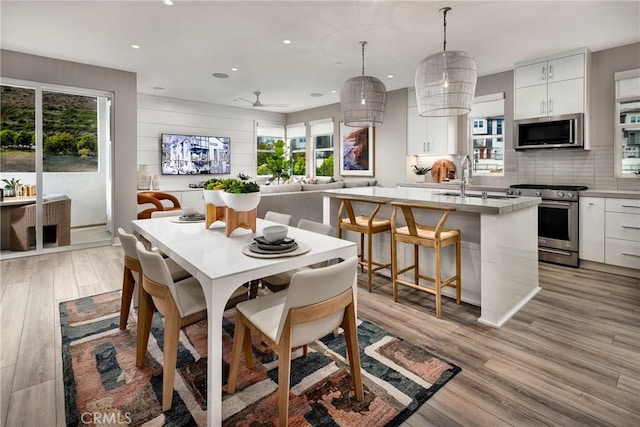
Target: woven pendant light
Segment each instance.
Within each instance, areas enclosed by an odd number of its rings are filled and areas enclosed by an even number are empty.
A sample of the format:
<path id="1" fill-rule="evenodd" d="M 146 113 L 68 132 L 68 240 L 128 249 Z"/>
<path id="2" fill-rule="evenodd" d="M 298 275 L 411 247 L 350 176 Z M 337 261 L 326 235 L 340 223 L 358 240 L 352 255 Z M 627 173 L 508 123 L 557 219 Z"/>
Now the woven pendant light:
<path id="1" fill-rule="evenodd" d="M 433 117 L 456 116 L 470 112 L 473 101 L 477 79 L 477 67 L 474 59 L 470 57 L 468 53 L 461 51 L 446 51 L 446 13 L 452 9 L 449 7 L 445 7 L 439 10 L 443 12 L 444 28 L 444 38 L 443 51 L 429 56 L 421 61 L 417 68 L 415 78 L 415 84 L 418 112 L 421 117 Z"/>
<path id="2" fill-rule="evenodd" d="M 364 51 L 367 41 L 362 41 L 362 75 L 348 79 L 344 84 L 341 90 L 340 100 L 344 124 L 347 126 L 358 127 L 382 125 L 386 100 L 386 89 L 383 83 L 375 77 L 364 75 Z"/>

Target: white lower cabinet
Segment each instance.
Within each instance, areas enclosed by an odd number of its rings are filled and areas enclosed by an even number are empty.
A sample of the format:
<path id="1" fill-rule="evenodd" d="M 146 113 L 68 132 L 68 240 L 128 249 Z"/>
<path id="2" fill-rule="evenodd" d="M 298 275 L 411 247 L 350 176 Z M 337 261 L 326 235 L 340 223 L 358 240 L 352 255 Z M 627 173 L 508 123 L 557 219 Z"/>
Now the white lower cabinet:
<path id="1" fill-rule="evenodd" d="M 579 200 L 579 251 L 580 259 L 603 263 L 605 262 L 605 248 L 604 244 L 605 232 L 605 202 L 603 198 L 587 197 L 581 197 Z"/>
<path id="2" fill-rule="evenodd" d="M 611 198 L 581 197 L 580 202 L 580 232 L 579 236 L 580 242 L 580 259 L 592 261 L 623 267 L 640 269 L 640 200 Z"/>
<path id="3" fill-rule="evenodd" d="M 632 268 L 640 269 L 640 200 L 630 199 L 605 199 L 605 263 L 615 265 Z"/>

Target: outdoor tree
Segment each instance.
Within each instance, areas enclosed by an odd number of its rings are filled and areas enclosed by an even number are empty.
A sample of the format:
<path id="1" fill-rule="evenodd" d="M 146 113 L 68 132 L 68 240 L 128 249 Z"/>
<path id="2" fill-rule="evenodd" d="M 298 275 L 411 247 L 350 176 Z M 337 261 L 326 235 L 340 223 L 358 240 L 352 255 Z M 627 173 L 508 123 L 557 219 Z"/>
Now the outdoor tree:
<path id="1" fill-rule="evenodd" d="M 14 140 L 14 145 L 19 149 L 31 149 L 35 144 L 35 135 L 33 132 L 25 131 L 24 130 L 17 133 Z"/>
<path id="2" fill-rule="evenodd" d="M 331 176 L 333 175 L 334 165 L 334 161 L 333 156 L 326 158 L 322 163 L 317 169 L 317 175 L 320 176 Z"/>
<path id="3" fill-rule="evenodd" d="M 13 147 L 16 133 L 13 131 L 9 129 L 3 129 L 0 133 L 0 146 L 5 147 L 3 148 Z"/>
<path id="4" fill-rule="evenodd" d="M 73 154 L 77 153 L 77 149 L 76 142 L 74 136 L 66 132 L 55 134 L 48 137 L 44 145 L 44 150 L 50 153 L 61 154 Z"/>
<path id="5" fill-rule="evenodd" d="M 87 154 L 95 154 L 97 151 L 97 139 L 95 135 L 87 133 L 84 133 L 81 137 L 77 144 L 77 150 L 79 154 L 81 151 Z"/>

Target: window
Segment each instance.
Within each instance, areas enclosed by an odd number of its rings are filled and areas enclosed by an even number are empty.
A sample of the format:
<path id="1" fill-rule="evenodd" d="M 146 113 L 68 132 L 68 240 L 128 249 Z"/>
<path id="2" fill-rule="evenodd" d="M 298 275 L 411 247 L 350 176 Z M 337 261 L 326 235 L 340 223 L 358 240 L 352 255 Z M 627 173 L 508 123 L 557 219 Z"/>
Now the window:
<path id="1" fill-rule="evenodd" d="M 311 138 L 313 143 L 315 176 L 334 176 L 334 146 L 333 137 L 334 127 L 332 119 L 325 119 L 316 121 L 310 123 L 310 130 Z"/>
<path id="2" fill-rule="evenodd" d="M 504 93 L 476 97 L 469 117 L 471 132 L 471 151 L 473 155 L 473 175 L 484 176 L 504 176 Z"/>
<path id="3" fill-rule="evenodd" d="M 266 158 L 270 156 L 275 152 L 274 143 L 279 140 L 284 140 L 284 126 L 278 124 L 258 123 L 256 132 L 257 138 L 257 175 L 262 176 L 268 176 L 270 174 L 267 168 Z"/>
<path id="4" fill-rule="evenodd" d="M 306 127 L 304 123 L 299 123 L 301 124 L 287 125 L 286 130 L 288 152 L 290 153 L 290 157 L 292 168 L 292 175 L 302 176 L 306 176 L 306 150 L 307 146 L 306 141 Z"/>
<path id="5" fill-rule="evenodd" d="M 616 156 L 616 176 L 620 178 L 628 177 L 637 179 L 636 176 L 640 175 L 640 69 L 624 71 L 615 74 L 616 98 L 615 152 Z"/>

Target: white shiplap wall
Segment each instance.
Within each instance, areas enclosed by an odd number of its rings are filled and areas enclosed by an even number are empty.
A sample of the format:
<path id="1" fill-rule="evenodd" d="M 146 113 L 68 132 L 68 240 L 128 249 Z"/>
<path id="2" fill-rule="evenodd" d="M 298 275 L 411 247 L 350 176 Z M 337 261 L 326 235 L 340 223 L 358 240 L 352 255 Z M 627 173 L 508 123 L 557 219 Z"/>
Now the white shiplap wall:
<path id="1" fill-rule="evenodd" d="M 149 166 L 149 173 L 160 175 L 160 189 L 165 191 L 186 189 L 190 185 L 211 177 L 206 175 L 190 176 L 161 176 L 160 138 L 162 133 L 167 133 L 222 136 L 231 138 L 231 177 L 241 172 L 255 177 L 256 163 L 256 150 L 255 123 L 262 121 L 285 124 L 285 114 L 267 112 L 256 109 L 228 107 L 212 104 L 138 94 L 137 165 L 145 164 Z"/>

